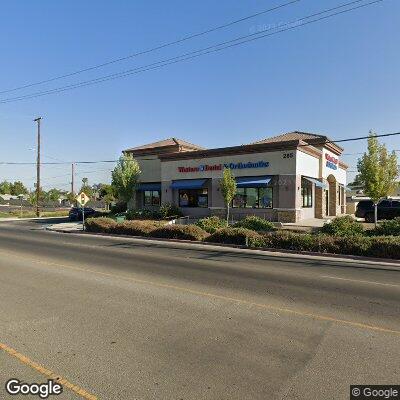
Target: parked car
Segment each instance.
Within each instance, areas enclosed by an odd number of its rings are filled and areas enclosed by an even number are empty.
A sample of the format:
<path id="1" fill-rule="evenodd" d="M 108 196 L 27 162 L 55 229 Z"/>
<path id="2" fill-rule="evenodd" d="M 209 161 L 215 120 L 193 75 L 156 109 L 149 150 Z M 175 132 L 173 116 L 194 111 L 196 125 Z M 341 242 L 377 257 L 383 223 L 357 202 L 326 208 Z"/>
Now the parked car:
<path id="1" fill-rule="evenodd" d="M 78 207 L 72 207 L 69 212 L 69 220 L 72 221 L 80 221 L 83 219 L 83 215 L 82 208 Z M 84 210 L 85 218 L 92 216 L 95 216 L 97 212 L 93 208 L 85 207 Z"/>
<path id="2" fill-rule="evenodd" d="M 393 219 L 400 216 L 400 200 L 395 200 L 386 199 L 382 200 L 378 203 L 378 220 L 389 219 Z M 359 218 L 365 218 L 365 222 L 374 222 L 374 203 L 370 200 L 363 200 L 358 203 L 356 211 L 355 216 Z"/>

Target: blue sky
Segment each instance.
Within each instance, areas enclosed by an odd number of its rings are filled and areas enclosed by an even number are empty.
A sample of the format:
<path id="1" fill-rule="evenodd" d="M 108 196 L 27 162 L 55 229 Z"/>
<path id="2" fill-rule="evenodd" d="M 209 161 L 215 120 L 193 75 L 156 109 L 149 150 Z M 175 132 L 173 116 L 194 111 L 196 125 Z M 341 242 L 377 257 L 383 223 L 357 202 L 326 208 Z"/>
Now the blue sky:
<path id="1" fill-rule="evenodd" d="M 324 133 L 335 139 L 365 135 L 371 128 L 380 133 L 400 132 L 399 96 L 400 90 L 400 54 L 398 50 L 400 39 L 400 1 L 386 0 L 381 3 L 327 20 L 214 54 L 125 78 L 67 92 L 23 101 L 0 104 L 0 161 L 34 162 L 35 132 L 33 118 L 42 114 L 43 161 L 117 159 L 122 149 L 174 136 L 210 148 L 246 143 L 292 130 L 299 130 Z M 172 0 L 147 2 L 129 1 L 30 1 L 2 0 L 0 91 L 63 74 L 139 51 L 282 4 L 285 0 L 212 1 L 192 2 Z M 73 77 L 17 92 L 0 94 L 0 99 L 61 86 L 144 65 L 262 29 L 271 24 L 279 24 L 346 2 L 346 0 L 302 0 L 292 6 L 248 20 L 227 29 L 146 55 Z M 68 188 L 70 166 L 43 166 L 43 186 L 47 189 L 51 187 Z M 0 165 L 0 179 L 21 180 L 32 188 L 35 175 L 34 166 L 5 167 Z M 110 164 L 77 166 L 77 182 L 85 175 L 91 184 L 109 180 Z M 346 143 L 345 153 L 355 153 L 365 150 L 365 142 Z M 400 149 L 400 137 L 384 140 L 390 149 Z M 349 163 L 353 171 L 358 156 L 344 156 L 343 160 Z"/>

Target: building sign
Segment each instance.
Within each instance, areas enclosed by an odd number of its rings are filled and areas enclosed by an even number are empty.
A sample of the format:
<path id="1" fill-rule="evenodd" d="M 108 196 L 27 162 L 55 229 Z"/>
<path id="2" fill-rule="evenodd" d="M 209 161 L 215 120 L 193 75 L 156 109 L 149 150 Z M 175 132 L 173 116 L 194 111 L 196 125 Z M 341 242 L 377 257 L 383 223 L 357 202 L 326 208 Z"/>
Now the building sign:
<path id="1" fill-rule="evenodd" d="M 244 169 L 267 168 L 271 164 L 267 161 L 259 161 L 257 162 L 249 162 L 245 163 L 241 162 L 237 163 L 230 163 L 218 164 L 210 165 L 206 164 L 194 167 L 184 167 L 182 166 L 178 167 L 178 171 L 181 173 L 202 172 L 207 171 L 222 171 L 223 168 L 234 169 Z"/>
<path id="2" fill-rule="evenodd" d="M 337 170 L 338 168 L 338 159 L 332 156 L 327 153 L 325 153 L 326 163 L 326 167 L 331 168 L 329 169 Z"/>

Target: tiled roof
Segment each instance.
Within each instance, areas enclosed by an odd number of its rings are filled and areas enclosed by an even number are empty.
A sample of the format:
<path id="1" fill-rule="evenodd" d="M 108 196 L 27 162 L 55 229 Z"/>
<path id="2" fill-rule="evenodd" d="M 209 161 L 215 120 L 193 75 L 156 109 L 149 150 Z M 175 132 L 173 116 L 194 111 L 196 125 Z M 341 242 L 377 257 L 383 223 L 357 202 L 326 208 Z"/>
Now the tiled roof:
<path id="1" fill-rule="evenodd" d="M 164 147 L 179 146 L 183 147 L 187 149 L 200 150 L 204 149 L 204 148 L 194 144 L 185 141 L 180 139 L 174 138 L 170 138 L 148 144 L 132 148 L 126 149 L 125 151 L 148 150 L 160 148 Z"/>
<path id="2" fill-rule="evenodd" d="M 288 141 L 297 140 L 302 140 L 306 142 L 311 139 L 317 139 L 326 140 L 327 138 L 326 136 L 322 135 L 303 132 L 295 131 L 293 131 L 269 138 L 264 139 L 253 143 L 251 144 L 271 143 Z"/>

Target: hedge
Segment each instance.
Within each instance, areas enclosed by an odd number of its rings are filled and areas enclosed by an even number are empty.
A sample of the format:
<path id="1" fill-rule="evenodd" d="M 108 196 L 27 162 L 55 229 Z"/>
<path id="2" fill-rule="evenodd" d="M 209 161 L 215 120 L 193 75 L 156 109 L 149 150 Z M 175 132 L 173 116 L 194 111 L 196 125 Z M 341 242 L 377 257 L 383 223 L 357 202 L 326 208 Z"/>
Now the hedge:
<path id="1" fill-rule="evenodd" d="M 184 240 L 207 241 L 205 242 L 241 245 L 246 245 L 250 247 L 258 248 L 316 252 L 384 258 L 400 259 L 400 236 L 360 236 L 344 237 L 321 234 L 297 233 L 285 230 L 261 234 L 245 228 L 222 228 L 210 235 L 198 226 L 194 225 L 166 225 L 160 226 L 161 222 L 153 221 L 126 221 L 118 223 L 109 218 L 87 218 L 85 225 L 87 232 L 113 233 L 160 238 L 167 238 Z"/>
<path id="2" fill-rule="evenodd" d="M 85 227 L 86 231 L 90 232 L 107 233 L 111 233 L 116 228 L 117 224 L 117 222 L 110 218 L 102 217 L 98 217 L 100 218 L 89 218 L 85 220 Z"/>
<path id="3" fill-rule="evenodd" d="M 379 237 L 353 236 L 350 241 L 348 237 L 339 237 L 320 234 L 316 235 L 308 234 L 298 234 L 290 232 L 282 231 L 270 234 L 263 235 L 264 242 L 263 247 L 286 250 L 305 251 L 349 255 L 356 255 L 360 256 L 384 258 L 400 259 L 400 238 L 383 236 Z"/>
<path id="4" fill-rule="evenodd" d="M 276 229 L 275 225 L 271 222 L 260 217 L 256 216 L 246 216 L 245 218 L 237 222 L 234 226 L 235 227 L 240 228 L 244 228 L 259 232 L 267 232 L 276 230 Z"/>
<path id="5" fill-rule="evenodd" d="M 400 236 L 400 217 L 396 217 L 395 219 L 391 220 L 384 220 L 380 222 L 378 226 L 374 229 L 370 231 L 370 234 L 380 236 Z"/>
<path id="6" fill-rule="evenodd" d="M 116 227 L 113 228 L 112 233 L 128 235 L 137 236 L 147 236 L 155 229 L 160 226 L 160 223 L 156 221 L 134 220 L 130 221 L 124 221 L 120 223 L 117 223 Z"/>
<path id="7" fill-rule="evenodd" d="M 264 241 L 262 235 L 254 231 L 248 229 L 242 228 L 224 228 L 218 230 L 207 238 L 206 239 L 207 242 L 219 243 L 241 245 L 247 245 L 251 247 L 261 247 L 264 245 Z"/>
<path id="8" fill-rule="evenodd" d="M 326 234 L 336 236 L 361 236 L 365 234 L 364 229 L 362 224 L 356 221 L 349 215 L 337 217 L 330 222 L 324 224 L 320 231 Z"/>
<path id="9" fill-rule="evenodd" d="M 166 225 L 155 229 L 150 232 L 148 236 L 159 238 L 167 238 L 174 239 L 187 240 L 200 241 L 205 239 L 209 234 L 199 227 L 195 225 L 178 225 L 172 224 L 170 225 Z"/>
<path id="10" fill-rule="evenodd" d="M 200 227 L 202 229 L 211 234 L 215 232 L 219 229 L 223 228 L 227 226 L 227 224 L 225 220 L 223 220 L 217 216 L 210 216 L 212 217 L 208 217 L 200 219 L 196 222 L 196 225 Z"/>

